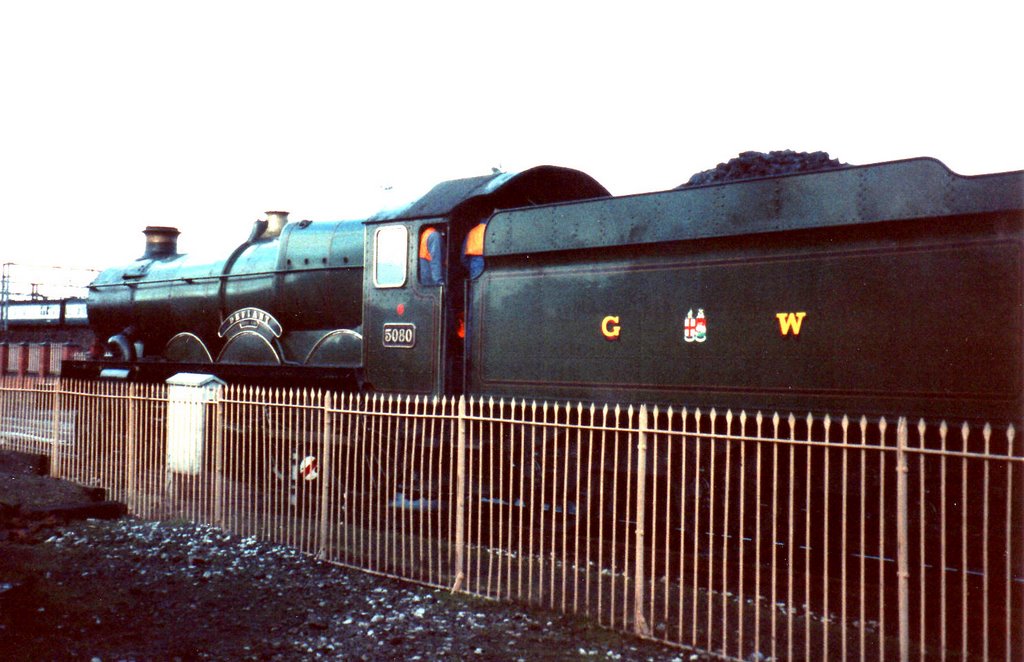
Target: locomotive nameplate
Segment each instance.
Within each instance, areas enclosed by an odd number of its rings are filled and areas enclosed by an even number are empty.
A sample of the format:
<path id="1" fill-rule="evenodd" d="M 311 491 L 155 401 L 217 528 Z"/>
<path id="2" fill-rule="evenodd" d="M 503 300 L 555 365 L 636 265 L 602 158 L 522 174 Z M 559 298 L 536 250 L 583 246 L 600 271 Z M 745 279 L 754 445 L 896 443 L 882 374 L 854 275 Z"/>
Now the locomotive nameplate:
<path id="1" fill-rule="evenodd" d="M 229 338 L 243 331 L 257 331 L 269 339 L 280 337 L 283 330 L 281 324 L 269 313 L 258 308 L 249 307 L 236 310 L 222 322 L 218 331 L 219 337 Z"/>
<path id="2" fill-rule="evenodd" d="M 385 323 L 383 329 L 383 346 L 391 348 L 401 348 L 410 349 L 415 347 L 416 337 L 416 328 L 414 324 L 408 323 Z"/>

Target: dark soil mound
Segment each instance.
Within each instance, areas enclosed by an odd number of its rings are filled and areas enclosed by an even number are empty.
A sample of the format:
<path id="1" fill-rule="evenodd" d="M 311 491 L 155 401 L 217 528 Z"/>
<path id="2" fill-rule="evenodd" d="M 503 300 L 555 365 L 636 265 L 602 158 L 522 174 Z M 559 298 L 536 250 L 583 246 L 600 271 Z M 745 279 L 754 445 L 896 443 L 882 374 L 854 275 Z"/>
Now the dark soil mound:
<path id="1" fill-rule="evenodd" d="M 585 620 L 397 581 L 324 563 L 297 551 L 197 524 L 142 522 L 134 519 L 72 521 L 53 515 L 41 520 L 27 518 L 25 513 L 54 508 L 54 504 L 95 504 L 80 486 L 40 475 L 36 459 L 0 453 L 0 478 L 10 509 L 19 511 L 0 534 L 0 660 L 98 659 L 107 660 L 488 660 L 595 659 L 675 661 L 701 657 L 601 629 Z"/>
<path id="2" fill-rule="evenodd" d="M 123 516 L 128 512 L 124 504 L 105 500 L 105 490 L 83 487 L 47 476 L 49 463 L 46 457 L 3 450 L 0 454 L 0 541 L 37 542 L 41 535 L 45 537 L 54 526 L 74 520 L 93 518 L 100 519 L 115 519 Z"/>

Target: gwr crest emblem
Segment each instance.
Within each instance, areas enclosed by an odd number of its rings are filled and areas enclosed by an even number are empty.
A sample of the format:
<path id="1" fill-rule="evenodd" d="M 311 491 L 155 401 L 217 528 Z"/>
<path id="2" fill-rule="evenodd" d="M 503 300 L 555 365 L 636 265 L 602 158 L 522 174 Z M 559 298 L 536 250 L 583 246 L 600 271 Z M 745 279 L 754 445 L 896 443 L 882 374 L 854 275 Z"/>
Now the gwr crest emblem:
<path id="1" fill-rule="evenodd" d="M 684 340 L 687 342 L 704 342 L 707 338 L 707 326 L 705 314 L 703 309 L 699 309 L 695 318 L 692 309 L 690 309 L 684 322 Z"/>

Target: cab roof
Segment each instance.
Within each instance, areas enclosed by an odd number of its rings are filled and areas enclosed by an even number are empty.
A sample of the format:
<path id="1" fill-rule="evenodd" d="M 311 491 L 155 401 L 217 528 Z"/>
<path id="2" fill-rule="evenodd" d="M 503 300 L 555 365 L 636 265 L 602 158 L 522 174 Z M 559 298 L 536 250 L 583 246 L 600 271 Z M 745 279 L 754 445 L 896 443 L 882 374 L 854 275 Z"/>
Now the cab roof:
<path id="1" fill-rule="evenodd" d="M 554 166 L 544 165 L 517 172 L 500 173 L 441 182 L 421 197 L 397 208 L 380 211 L 367 219 L 367 223 L 424 218 L 447 217 L 459 209 L 471 205 L 477 205 L 491 209 L 506 209 L 611 196 L 608 190 L 590 176 L 578 170 Z"/>

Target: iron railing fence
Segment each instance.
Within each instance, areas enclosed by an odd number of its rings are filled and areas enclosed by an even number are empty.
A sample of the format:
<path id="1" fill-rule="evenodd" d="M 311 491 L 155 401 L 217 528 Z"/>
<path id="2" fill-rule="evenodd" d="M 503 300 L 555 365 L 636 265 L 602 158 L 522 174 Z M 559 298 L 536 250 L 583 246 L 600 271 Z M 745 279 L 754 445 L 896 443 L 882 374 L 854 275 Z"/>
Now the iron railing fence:
<path id="1" fill-rule="evenodd" d="M 1024 459 L 1014 425 L 654 408 L 353 394 L 230 386 L 213 389 L 209 398 L 176 396 L 166 385 L 57 381 L 0 380 L 0 446 L 50 455 L 53 475 L 104 488 L 142 518 L 185 518 L 289 545 L 339 564 L 431 585 L 587 616 L 600 624 L 724 658 L 833 659 L 947 658 L 1018 659 L 1024 649 Z"/>
<path id="2" fill-rule="evenodd" d="M 31 454 L 52 455 L 58 434 L 69 439 L 74 429 L 74 413 L 54 406 L 56 382 L 30 377 L 0 377 L 0 447 Z"/>

